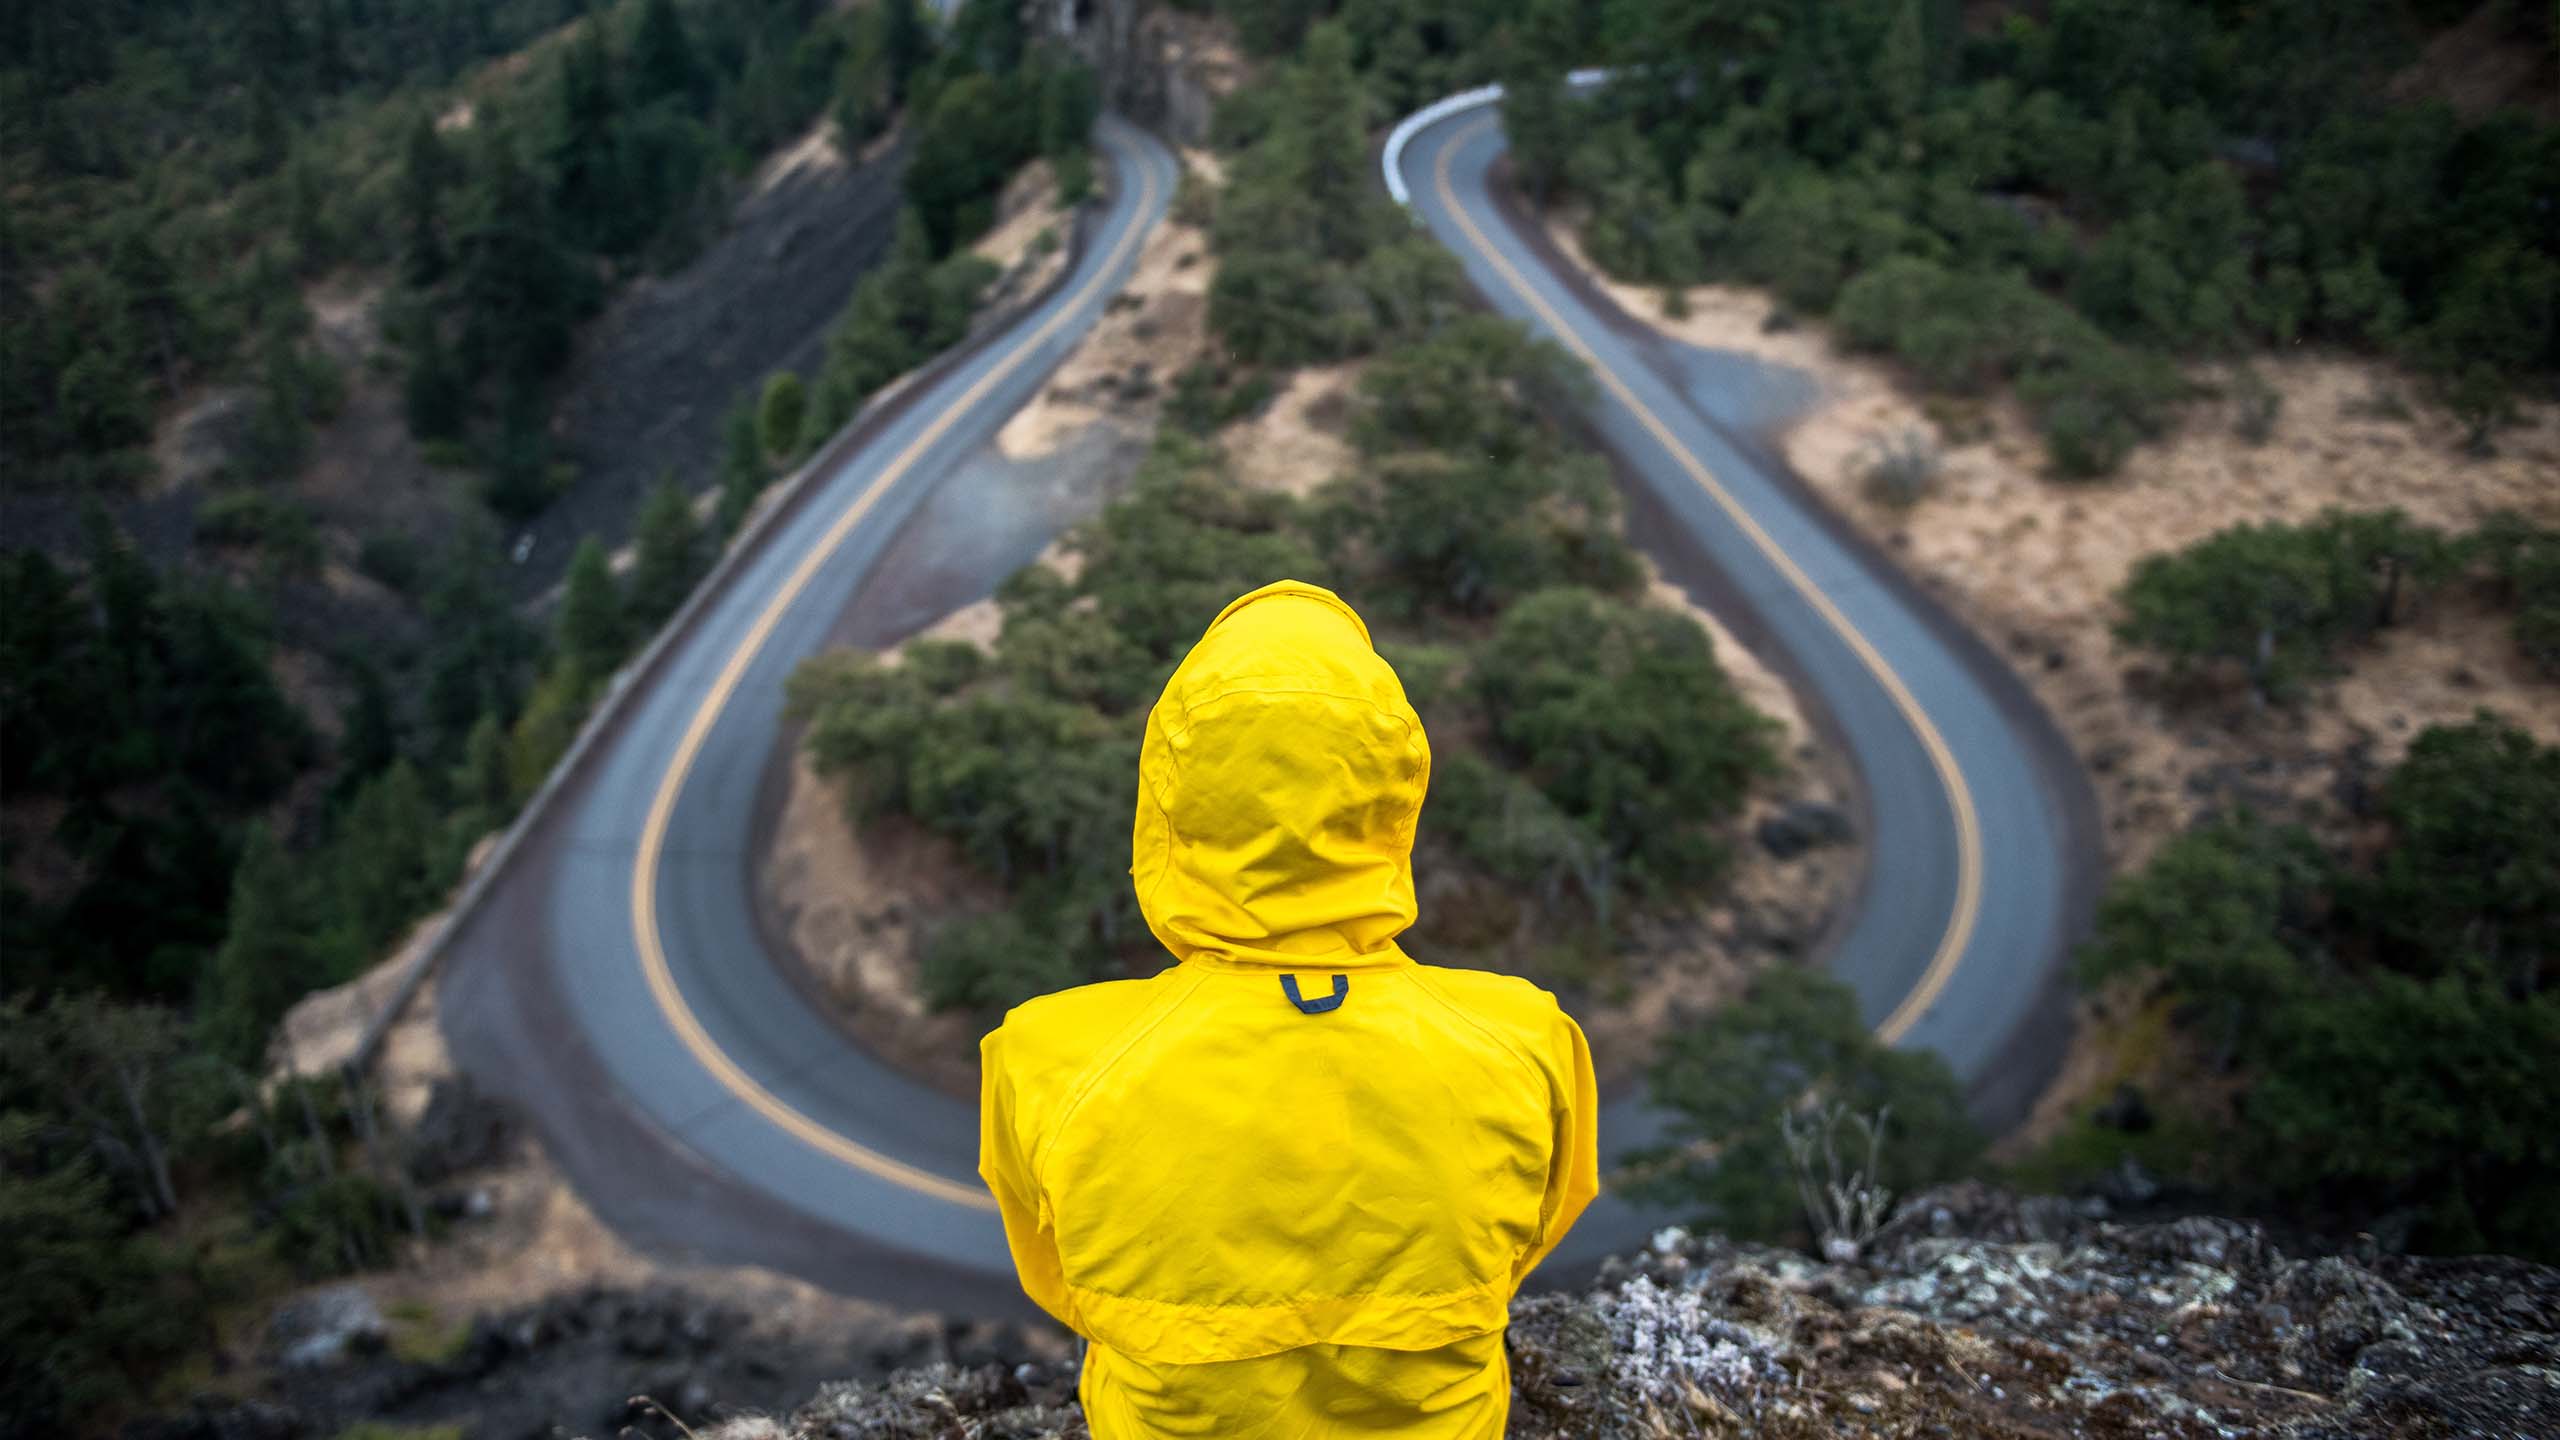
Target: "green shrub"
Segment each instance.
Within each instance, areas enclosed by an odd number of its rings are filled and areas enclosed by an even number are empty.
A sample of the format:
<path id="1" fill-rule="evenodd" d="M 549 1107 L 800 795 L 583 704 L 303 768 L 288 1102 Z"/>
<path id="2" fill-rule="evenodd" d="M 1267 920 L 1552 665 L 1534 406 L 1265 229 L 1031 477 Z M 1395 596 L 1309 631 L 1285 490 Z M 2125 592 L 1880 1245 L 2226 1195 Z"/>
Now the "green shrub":
<path id="1" fill-rule="evenodd" d="M 1473 751 L 1458 750 L 1436 757 L 1422 823 L 1424 838 L 1444 838 L 1457 854 L 1487 874 L 1512 886 L 1544 916 L 1554 917 L 1569 901 L 1582 905 L 1599 924 L 1607 925 L 1617 898 L 1618 862 L 1609 845 L 1588 824 L 1567 815 L 1527 778 L 1501 770 Z"/>
<path id="2" fill-rule="evenodd" d="M 1474 668 L 1475 688 L 1499 747 L 1566 814 L 1586 824 L 1641 881 L 1694 887 L 1714 871 L 1718 855 L 1707 825 L 1738 810 L 1754 781 L 1776 769 L 1772 723 L 1749 708 L 1716 662 L 1708 634 L 1685 615 L 1608 599 L 1584 590 L 1554 588 L 1527 597 L 1505 610 Z"/>
<path id="3" fill-rule="evenodd" d="M 2560 532 L 2531 525 L 2511 513 L 2499 513 L 2485 522 L 2466 543 L 2472 553 L 2483 558 L 2503 599 L 2515 608 L 2514 632 L 2519 648 L 2547 674 L 2560 676 Z"/>
<path id="4" fill-rule="evenodd" d="M 1629 1158 L 1639 1198 L 1695 1208 L 1704 1222 L 1736 1236 L 1775 1241 L 1802 1233 L 1805 1223 L 1790 1175 L 1786 1121 L 1823 1102 L 1864 1116 L 1890 1112 L 1879 1174 L 1866 1178 L 1902 1194 L 1967 1172 L 1983 1143 L 1966 1115 L 1962 1092 L 1941 1058 L 1925 1050 L 1897 1051 L 1877 1040 L 1860 1020 L 1855 996 L 1836 980 L 1794 965 L 1780 964 L 1756 977 L 1744 998 L 1665 1038 L 1650 1073 L 1651 1095 L 1671 1116 L 1667 1145 Z"/>
<path id="5" fill-rule="evenodd" d="M 197 514 L 200 537 L 213 543 L 257 548 L 262 553 L 272 574 L 278 577 L 309 578 L 317 575 L 327 555 L 309 509 L 293 499 L 261 490 L 237 490 L 220 493 L 207 501 Z"/>
<path id="6" fill-rule="evenodd" d="M 774 374 L 766 381 L 759 408 L 759 433 L 766 454 L 794 458 L 803 452 L 803 424 L 808 410 L 805 385 L 797 374 L 786 371 Z"/>
<path id="7" fill-rule="evenodd" d="M 2019 382 L 2019 395 L 2035 418 L 2056 473 L 2068 478 L 2090 478 L 2112 473 L 2136 445 L 2159 434 L 2184 385 L 2172 366 L 2154 356 L 2093 339 L 2068 346 L 2056 362 L 2029 371 Z"/>
<path id="8" fill-rule="evenodd" d="M 2240 664 L 2263 699 L 2286 699 L 2325 664 L 2337 645 L 2396 623 L 2404 600 L 2449 576 L 2458 554 L 2442 534 L 2411 523 L 2397 510 L 2362 515 L 2331 511 L 2306 526 L 2244 525 L 2220 532 L 2183 551 L 2144 557 L 2118 595 L 2125 613 L 2117 628 L 2118 638 L 2166 653 L 2181 669 L 2215 661 Z"/>
<path id="9" fill-rule="evenodd" d="M 1034 932 L 1015 911 L 1009 910 L 952 922 L 936 933 L 925 949 L 919 971 L 925 1001 L 933 1010 L 972 1009 L 992 1015 L 1028 999 L 1088 980 L 1072 949 L 1051 935 Z"/>
<path id="10" fill-rule="evenodd" d="M 1055 162 L 1055 170 L 1058 204 L 1063 207 L 1071 207 L 1082 203 L 1094 194 L 1094 172 L 1090 150 L 1078 148 L 1061 155 Z"/>

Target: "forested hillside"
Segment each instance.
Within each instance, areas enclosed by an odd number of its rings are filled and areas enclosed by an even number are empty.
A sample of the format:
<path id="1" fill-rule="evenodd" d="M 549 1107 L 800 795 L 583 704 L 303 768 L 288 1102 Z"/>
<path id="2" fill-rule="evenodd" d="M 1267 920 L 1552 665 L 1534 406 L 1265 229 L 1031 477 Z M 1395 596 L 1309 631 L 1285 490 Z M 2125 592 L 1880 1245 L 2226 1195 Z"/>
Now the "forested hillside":
<path id="1" fill-rule="evenodd" d="M 1 1418 L 42 1428 L 138 1400 L 173 1355 L 201 1348 L 223 1308 L 291 1279 L 380 1264 L 397 1234 L 429 1227 L 379 1140 L 369 1097 L 332 1079 L 267 1090 L 273 1023 L 296 999 L 372 965 L 450 887 L 473 847 L 538 789 L 613 671 L 680 603 L 764 490 L 883 384 L 957 338 L 993 272 L 958 250 L 990 222 L 995 191 L 1035 153 L 1077 172 L 1097 99 L 1084 70 L 1032 42 L 1018 14 L 988 5 L 946 29 L 915 5 L 631 0 L 611 5 L 336 0 L 68 5 L 39 0 L 0 20 L 0 460 L 13 527 L 0 566 L 0 1239 Z M 528 616 L 508 600 L 508 526 L 544 509 L 568 477 L 552 439 L 555 391 L 587 318 L 621 286 L 681 264 L 726 224 L 732 194 L 765 153 L 828 117 L 847 148 L 906 124 L 917 152 L 895 253 L 848 311 L 807 421 L 766 436 L 747 397 L 697 396 L 711 411 L 738 401 L 718 474 L 668 475 L 642 506 L 621 568 L 592 540 L 574 556 L 556 615 Z M 351 390 L 396 386 L 407 435 L 434 465 L 436 492 L 337 495 L 325 524 L 304 480 L 324 460 L 364 484 L 363 461 L 316 450 Z M 346 293 L 378 294 L 379 334 L 349 355 L 319 313 Z M 693 495 L 721 491 L 707 526 Z"/>

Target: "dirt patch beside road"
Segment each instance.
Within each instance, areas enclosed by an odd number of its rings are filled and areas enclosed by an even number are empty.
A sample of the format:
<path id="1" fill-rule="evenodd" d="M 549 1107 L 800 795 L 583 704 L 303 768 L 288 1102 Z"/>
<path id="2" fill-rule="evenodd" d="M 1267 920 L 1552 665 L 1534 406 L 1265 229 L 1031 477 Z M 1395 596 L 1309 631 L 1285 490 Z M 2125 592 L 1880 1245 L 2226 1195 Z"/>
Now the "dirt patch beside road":
<path id="1" fill-rule="evenodd" d="M 1887 362 L 1839 351 L 1819 325 L 1771 326 L 1775 303 L 1765 292 L 1733 286 L 1694 286 L 1668 307 L 1661 292 L 1610 281 L 1585 259 L 1568 218 L 1548 225 L 1555 246 L 1627 312 L 1681 342 L 1773 360 L 1814 378 L 1819 400 L 1778 438 L 1787 461 L 1825 501 L 1873 539 L 2007 658 L 2059 724 L 2094 782 L 2109 869 L 2134 868 L 2204 813 L 2242 804 L 2345 842 L 2359 823 L 2357 802 L 2421 729 L 2490 709 L 2550 742 L 2560 741 L 2560 690 L 2521 659 L 2506 615 L 2459 588 L 2435 595 L 2404 622 L 2353 653 L 2295 709 L 2255 709 L 2242 697 L 2172 697 L 2158 658 L 2114 641 L 2115 593 L 2139 561 L 2244 522 L 2306 521 L 2325 509 L 2404 509 L 2416 520 L 2459 532 L 2498 508 L 2560 524 L 2560 405 L 2527 402 L 2489 460 L 2465 457 L 2456 424 L 2414 403 L 2415 382 L 2379 361 L 2330 353 L 2260 358 L 2256 372 L 2280 400 L 2270 434 L 2256 444 L 2244 437 L 2230 371 L 2209 365 L 2189 370 L 2207 396 L 2188 406 L 2175 433 L 2135 451 L 2116 477 L 2085 484 L 2044 477 L 2041 442 L 2014 401 L 1956 405 L 1919 397 Z M 2003 1151 L 2023 1155 L 2124 1080 L 2146 1082 L 2170 1068 L 2176 1038 L 2154 1010 L 2081 1001 L 2071 1059 Z M 1903 506 L 1870 495 L 1864 475 L 1881 445 L 1910 435 L 1938 452 L 1943 467 L 1926 497 Z"/>
<path id="2" fill-rule="evenodd" d="M 2465 458 L 2455 424 L 2412 404 L 2413 382 L 2384 364 L 2337 354 L 2262 359 L 2258 372 L 2281 399 L 2271 436 L 2255 445 L 2240 436 L 2235 400 L 2209 397 L 2189 406 L 2176 433 L 2135 451 L 2118 476 L 2087 484 L 2044 478 L 2041 444 L 2014 403 L 1955 406 L 1921 400 L 1883 362 L 1839 351 L 1817 325 L 1767 330 L 1774 303 L 1763 291 L 1710 285 L 1685 292 L 1686 316 L 1666 315 L 1660 292 L 1609 281 L 1585 260 L 1567 223 L 1549 229 L 1558 247 L 1628 312 L 1683 342 L 1773 359 L 1815 377 L 1821 400 L 1781 437 L 1786 459 L 1825 500 L 1872 536 L 2015 664 L 2094 774 L 2111 865 L 2134 866 L 2206 808 L 2250 796 L 2336 823 L 2346 818 L 2325 800 L 2341 769 L 2391 765 L 2420 729 L 2489 708 L 2551 740 L 2560 740 L 2560 688 L 2534 674 L 2514 649 L 2506 618 L 2458 592 L 2440 595 L 2403 625 L 2344 658 L 2344 670 L 2292 711 L 2253 711 L 2241 696 L 2219 705 L 2172 704 L 2159 692 L 2159 659 L 2114 641 L 2115 593 L 2138 561 L 2244 522 L 2307 521 L 2325 508 L 2404 509 L 2419 521 L 2460 531 L 2501 507 L 2560 524 L 2560 405 L 2528 402 L 2490 460 Z M 1863 473 L 1879 445 L 1904 435 L 1919 435 L 1943 457 L 1934 490 L 1915 504 L 1899 507 L 1868 495 Z M 2199 385 L 2228 392 L 2229 374 L 2204 366 L 2190 373 Z"/>

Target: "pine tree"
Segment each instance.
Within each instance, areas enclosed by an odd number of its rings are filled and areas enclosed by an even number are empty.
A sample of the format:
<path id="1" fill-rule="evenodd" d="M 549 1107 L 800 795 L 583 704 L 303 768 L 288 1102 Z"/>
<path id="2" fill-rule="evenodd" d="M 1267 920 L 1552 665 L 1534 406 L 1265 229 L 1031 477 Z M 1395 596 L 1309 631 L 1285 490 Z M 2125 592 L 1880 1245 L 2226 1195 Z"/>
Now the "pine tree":
<path id="1" fill-rule="evenodd" d="M 420 440 L 459 439 L 466 429 L 471 403 L 467 378 L 443 336 L 441 323 L 428 307 L 421 307 L 416 319 L 403 395 L 406 417 L 411 433 Z"/>
<path id="2" fill-rule="evenodd" d="M 312 941 L 313 927 L 296 864 L 264 824 L 253 827 L 234 879 L 227 934 L 207 974 L 202 1011 L 208 1038 L 214 1050 L 245 1068 L 262 1068 L 269 1032 L 288 1007 L 302 996 L 334 979 L 318 946 Z"/>
<path id="3" fill-rule="evenodd" d="M 769 378 L 763 391 L 759 413 L 759 427 L 765 449 L 769 454 L 792 456 L 797 455 L 806 405 L 805 387 L 798 374 L 782 370 Z"/>
<path id="4" fill-rule="evenodd" d="M 915 0 L 881 0 L 885 15 L 885 30 L 882 42 L 892 100 L 903 105 L 909 100 L 915 78 L 933 56 L 933 37 Z"/>
<path id="5" fill-rule="evenodd" d="M 332 848 L 339 915 L 353 950 L 368 958 L 387 946 L 432 899 L 433 814 L 418 772 L 403 759 L 362 789 L 348 812 Z"/>
<path id="6" fill-rule="evenodd" d="M 675 612 L 691 589 L 698 573 L 699 532 L 691 502 L 669 471 L 649 495 L 637 523 L 637 554 L 631 579 L 628 607 L 636 624 L 652 628 Z"/>
<path id="7" fill-rule="evenodd" d="M 472 222 L 458 239 L 466 369 L 488 375 L 509 387 L 528 388 L 543 380 L 568 357 L 573 322 L 593 297 L 593 281 L 560 245 L 545 191 L 520 161 L 503 126 L 493 126 L 485 140 Z"/>
<path id="8" fill-rule="evenodd" d="M 554 84 L 556 110 L 548 150 L 554 207 L 566 232 L 587 248 L 607 252 L 618 251 L 634 227 L 625 211 L 626 197 L 621 167 L 613 67 L 599 18 L 589 18 L 578 37 L 562 48 Z"/>
<path id="9" fill-rule="evenodd" d="M 411 286 L 431 286 L 443 276 L 449 261 L 442 231 L 442 200 L 452 176 L 452 160 L 429 113 L 422 107 L 414 116 L 408 134 L 400 180 L 401 211 L 406 225 L 402 261 L 406 277 Z"/>
<path id="10" fill-rule="evenodd" d="M 689 105 L 695 97 L 702 79 L 700 66 L 674 0 L 645 0 L 628 59 L 637 103 L 645 104 L 670 98 Z"/>
<path id="11" fill-rule="evenodd" d="M 1924 0 L 1901 0 L 1875 60 L 1874 84 L 1889 120 L 1906 132 L 1917 122 L 1930 94 L 1931 67 L 1923 11 Z"/>
<path id="12" fill-rule="evenodd" d="M 594 536 L 581 541 L 569 568 L 558 631 L 559 647 L 564 660 L 589 682 L 608 677 L 622 656 L 626 637 L 625 609 L 604 547 Z"/>
<path id="13" fill-rule="evenodd" d="M 761 442 L 755 407 L 742 397 L 730 410 L 724 423 L 725 444 L 721 468 L 721 497 L 717 521 L 718 534 L 724 538 L 735 534 L 771 477 Z"/>
<path id="14" fill-rule="evenodd" d="M 478 823 L 483 826 L 498 824 L 513 811 L 514 794 L 507 767 L 505 730 L 495 714 L 484 712 L 474 723 L 465 743 L 463 758 L 453 774 L 452 788 L 459 804 L 479 811 Z"/>

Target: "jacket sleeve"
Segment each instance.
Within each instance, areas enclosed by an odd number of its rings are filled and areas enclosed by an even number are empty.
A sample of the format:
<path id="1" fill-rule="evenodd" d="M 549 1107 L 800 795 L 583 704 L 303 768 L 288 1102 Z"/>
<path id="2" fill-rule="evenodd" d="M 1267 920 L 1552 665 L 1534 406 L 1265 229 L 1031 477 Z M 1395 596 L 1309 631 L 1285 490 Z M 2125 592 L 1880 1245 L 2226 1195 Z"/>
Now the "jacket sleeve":
<path id="1" fill-rule="evenodd" d="M 1049 1210 L 1024 1155 L 1014 1078 L 1007 1069 L 1001 1029 L 988 1034 L 982 1044 L 982 1110 L 979 1172 L 995 1198 L 1019 1281 L 1029 1297 L 1062 1323 L 1074 1329 Z"/>
<path id="2" fill-rule="evenodd" d="M 1598 1106 L 1596 1079 L 1586 1040 L 1576 1021 L 1557 1008 L 1545 1056 L 1554 1108 L 1551 1148 L 1537 1240 L 1520 1258 L 1513 1276 L 1513 1292 L 1564 1237 L 1598 1192 L 1597 1136 Z"/>

